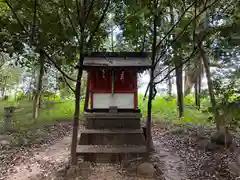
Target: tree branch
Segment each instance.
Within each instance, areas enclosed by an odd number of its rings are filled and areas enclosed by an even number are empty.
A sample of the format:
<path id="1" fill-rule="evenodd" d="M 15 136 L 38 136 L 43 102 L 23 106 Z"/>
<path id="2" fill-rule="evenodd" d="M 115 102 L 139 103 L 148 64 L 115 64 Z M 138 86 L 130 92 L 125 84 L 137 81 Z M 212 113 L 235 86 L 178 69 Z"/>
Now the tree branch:
<path id="1" fill-rule="evenodd" d="M 56 68 L 62 75 L 69 79 L 73 81 L 77 81 L 75 80 L 69 76 L 64 72 L 61 69 L 52 58 L 44 49 L 37 44 L 34 45 L 38 48 L 38 49 L 42 51 L 47 58 Z M 11 10 L 13 14 L 18 22 L 18 23 L 26 34 L 27 34 L 28 37 L 31 37 L 31 34 L 29 33 L 21 22 L 17 14 L 14 10 L 12 6 L 11 5 L 8 0 L 4 0 L 4 1 L 8 6 Z"/>
<path id="2" fill-rule="evenodd" d="M 75 91 L 68 82 L 65 76 L 63 76 L 64 81 L 71 91 L 75 94 Z"/>
<path id="3" fill-rule="evenodd" d="M 195 54 L 198 50 L 198 48 L 202 43 L 203 41 L 209 33 L 210 32 L 206 32 L 206 34 L 202 37 L 201 41 L 199 41 L 197 45 L 194 47 L 192 52 L 185 61 L 183 61 L 179 64 L 173 68 L 169 71 L 168 72 L 162 79 L 158 81 L 153 83 L 154 85 L 155 86 L 160 83 L 167 79 L 170 74 L 177 68 L 182 66 L 191 60 L 191 59 Z M 154 79 L 160 75 L 162 73 L 167 70 L 168 67 L 167 67 L 165 68 L 163 69 L 165 70 L 160 71 L 157 75 L 156 74 Z M 148 83 L 148 85 L 144 95 L 144 98 L 142 99 L 145 99 L 147 95 L 147 92 L 149 88 L 150 83 Z"/>
<path id="4" fill-rule="evenodd" d="M 91 3 L 87 11 L 86 17 L 85 18 L 85 22 L 88 20 L 89 16 L 94 4 L 95 0 L 91 0 Z"/>
<path id="5" fill-rule="evenodd" d="M 87 43 L 87 48 L 91 43 L 91 42 L 99 28 L 100 25 L 104 19 L 108 9 L 110 5 L 110 1 L 112 0 L 108 0 L 107 4 L 106 5 L 104 11 L 103 9 L 103 13 L 96 26 L 94 30 L 93 30 Z"/>
<path id="6" fill-rule="evenodd" d="M 166 52 L 167 51 L 166 49 L 170 46 L 175 42 L 176 42 L 176 41 L 183 33 L 192 22 L 194 20 L 199 17 L 202 13 L 212 6 L 217 2 L 220 0 L 215 0 L 215 1 L 208 6 L 207 6 L 198 14 L 192 19 L 189 21 L 187 25 L 185 25 L 185 27 L 183 29 L 175 38 L 171 43 L 171 44 L 166 47 L 164 52 L 163 50 L 160 56 L 156 61 L 155 64 L 155 68 L 157 64 L 161 59 Z"/>
<path id="7" fill-rule="evenodd" d="M 190 59 L 194 56 L 198 49 L 199 48 L 195 47 L 192 52 L 191 54 L 186 60 L 179 64 L 175 67 L 173 68 L 169 71 L 168 72 L 164 78 L 162 79 L 165 79 L 177 68 L 185 64 L 190 61 Z M 162 80 L 158 81 L 153 83 L 155 84 L 156 85 L 162 82 Z M 166 71 L 166 68 L 165 69 Z"/>
<path id="8" fill-rule="evenodd" d="M 9 2 L 8 0 L 4 0 L 4 1 L 8 6 L 11 10 L 16 19 L 18 23 L 24 31 L 25 33 L 30 34 L 28 32 L 20 20 L 17 14 L 14 10 L 12 6 Z"/>
<path id="9" fill-rule="evenodd" d="M 194 56 L 198 49 L 198 48 L 202 43 L 206 37 L 209 33 L 210 32 L 206 32 L 204 36 L 202 38 L 193 49 L 192 52 L 188 58 L 177 66 L 173 68 L 173 69 L 168 72 L 167 76 L 173 72 L 176 68 L 176 67 L 180 67 L 182 66 L 189 61 L 190 61 L 190 59 Z M 155 76 L 155 78 L 160 75 L 163 71 L 167 70 L 167 66 L 166 68 Z M 159 82 L 155 82 L 155 84 L 159 84 Z"/>
<path id="10" fill-rule="evenodd" d="M 177 22 L 175 23 L 167 33 L 160 41 L 157 45 L 156 48 L 157 46 L 157 50 L 159 48 L 162 43 L 171 33 L 181 21 L 184 16 L 189 9 L 197 2 L 199 1 L 197 0 L 196 0 L 190 5 L 189 5 L 181 15 Z"/>
<path id="11" fill-rule="evenodd" d="M 64 6 L 67 12 L 67 16 L 72 27 L 72 28 L 76 35 L 78 42 L 79 43 L 80 43 L 80 39 L 77 31 L 70 16 L 68 8 L 66 2 L 66 0 L 64 0 Z"/>
<path id="12" fill-rule="evenodd" d="M 80 28 L 81 30 L 83 28 L 83 24 L 82 26 L 80 11 L 79 0 L 76 0 L 76 4 L 77 10 L 78 20 Z"/>
<path id="13" fill-rule="evenodd" d="M 44 54 L 47 58 L 54 66 L 63 76 L 71 80 L 76 82 L 76 80 L 67 75 L 57 64 L 47 52 L 43 49 L 42 50 Z"/>
<path id="14" fill-rule="evenodd" d="M 33 18 L 32 31 L 31 41 L 30 44 L 33 44 L 34 39 L 36 31 L 36 24 L 37 10 L 37 0 L 35 0 L 34 5 L 34 14 Z"/>

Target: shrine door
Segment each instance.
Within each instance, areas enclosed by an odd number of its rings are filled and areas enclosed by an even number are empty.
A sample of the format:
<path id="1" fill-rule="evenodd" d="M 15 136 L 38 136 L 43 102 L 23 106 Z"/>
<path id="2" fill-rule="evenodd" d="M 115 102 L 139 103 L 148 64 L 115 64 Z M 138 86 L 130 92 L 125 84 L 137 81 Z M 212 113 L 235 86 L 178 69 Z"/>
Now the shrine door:
<path id="1" fill-rule="evenodd" d="M 137 107 L 137 75 L 136 71 L 130 70 L 117 70 L 113 71 L 107 70 L 103 71 L 102 69 L 102 71 L 92 72 L 90 74 L 90 82 L 91 104 L 91 108 L 98 109 L 105 109 L 110 107 L 111 106 L 116 106 L 120 109 L 136 109 Z"/>

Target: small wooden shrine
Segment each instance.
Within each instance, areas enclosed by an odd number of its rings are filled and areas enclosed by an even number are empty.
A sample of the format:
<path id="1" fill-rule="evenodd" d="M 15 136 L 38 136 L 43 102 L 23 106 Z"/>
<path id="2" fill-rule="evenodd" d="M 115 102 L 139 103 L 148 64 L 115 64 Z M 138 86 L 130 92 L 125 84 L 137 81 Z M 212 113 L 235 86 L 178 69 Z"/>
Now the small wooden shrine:
<path id="1" fill-rule="evenodd" d="M 133 52 L 94 52 L 85 56 L 83 66 L 85 71 L 87 71 L 89 80 L 89 101 L 88 106 L 84 113 L 86 128 L 81 134 L 78 150 L 78 155 L 83 155 L 85 160 L 96 161 L 102 161 L 103 159 L 108 162 L 119 161 L 127 155 L 138 155 L 146 152 L 145 140 L 143 134 L 140 121 L 142 116 L 140 111 L 138 108 L 138 91 L 137 78 L 139 73 L 149 68 L 151 63 L 150 64 L 149 54 L 143 52 L 139 53 Z"/>

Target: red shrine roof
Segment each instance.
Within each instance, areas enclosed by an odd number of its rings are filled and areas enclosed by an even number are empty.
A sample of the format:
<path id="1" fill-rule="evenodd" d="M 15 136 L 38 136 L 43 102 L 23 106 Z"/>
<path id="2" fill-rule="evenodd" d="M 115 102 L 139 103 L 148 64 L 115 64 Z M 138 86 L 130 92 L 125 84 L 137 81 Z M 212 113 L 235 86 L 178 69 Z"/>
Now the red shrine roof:
<path id="1" fill-rule="evenodd" d="M 125 67 L 135 68 L 146 69 L 150 67 L 151 66 L 150 55 L 152 54 L 145 52 L 93 52 L 88 54 L 87 53 L 84 57 L 84 60 L 83 65 L 85 68 L 92 67 L 97 67 L 101 68 L 114 67 L 118 68 Z"/>

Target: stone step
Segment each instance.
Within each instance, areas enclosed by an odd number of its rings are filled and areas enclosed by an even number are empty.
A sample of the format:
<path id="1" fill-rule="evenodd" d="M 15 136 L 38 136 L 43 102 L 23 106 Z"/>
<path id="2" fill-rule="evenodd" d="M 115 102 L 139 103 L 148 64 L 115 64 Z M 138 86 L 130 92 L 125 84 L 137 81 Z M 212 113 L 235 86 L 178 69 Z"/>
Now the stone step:
<path id="1" fill-rule="evenodd" d="M 94 134 L 134 134 L 143 133 L 141 129 L 85 129 L 81 132 L 83 133 Z"/>
<path id="2" fill-rule="evenodd" d="M 77 152 L 81 154 L 90 153 L 145 153 L 146 151 L 146 146 L 119 146 L 113 145 L 115 146 L 103 145 L 79 145 L 77 148 Z"/>
<path id="3" fill-rule="evenodd" d="M 142 118 L 142 114 L 140 113 L 133 113 L 125 112 L 109 113 L 110 112 L 104 113 L 95 112 L 97 113 L 90 113 L 86 112 L 85 111 L 84 116 L 86 119 L 91 118 L 95 118 L 100 119 L 98 118 L 102 119 L 100 118 L 109 119 L 115 118 L 119 119 L 126 118 L 131 119 Z"/>
<path id="4" fill-rule="evenodd" d="M 142 130 L 138 129 L 134 130 L 136 129 L 85 129 L 81 134 L 79 142 L 79 145 L 145 145 L 145 140 L 144 135 Z"/>
<path id="5" fill-rule="evenodd" d="M 141 127 L 141 119 L 139 118 L 116 118 L 118 119 L 110 118 L 89 118 L 85 120 L 85 124 L 87 129 L 140 129 Z"/>
<path id="6" fill-rule="evenodd" d="M 140 129 L 140 123 L 142 115 L 141 113 L 117 113 L 89 113 L 85 112 L 84 115 L 85 122 L 87 130 L 88 129 L 112 129 L 116 128 L 135 129 Z"/>
<path id="7" fill-rule="evenodd" d="M 139 157 L 144 155 L 148 152 L 147 151 L 145 146 L 115 146 L 97 145 L 99 146 L 93 145 L 79 145 L 77 148 L 77 156 L 83 156 L 84 160 L 84 161 L 88 161 L 102 163 L 115 163 L 120 161 L 126 158 L 126 157 L 129 159 Z"/>

